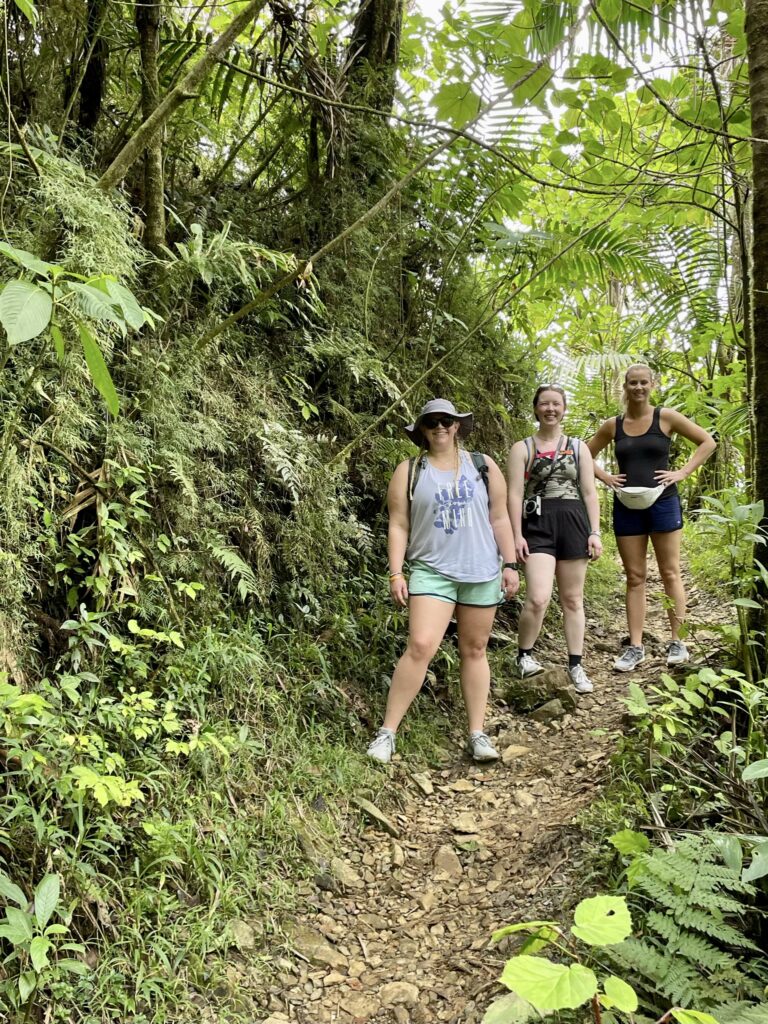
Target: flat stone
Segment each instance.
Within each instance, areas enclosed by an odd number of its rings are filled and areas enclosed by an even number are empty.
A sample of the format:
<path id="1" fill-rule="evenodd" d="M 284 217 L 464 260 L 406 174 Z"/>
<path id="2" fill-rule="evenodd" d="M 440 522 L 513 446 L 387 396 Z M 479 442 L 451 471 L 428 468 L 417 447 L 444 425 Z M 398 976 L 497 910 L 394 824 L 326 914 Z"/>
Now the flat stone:
<path id="1" fill-rule="evenodd" d="M 454 849 L 447 845 L 443 845 L 437 851 L 434 858 L 434 866 L 437 872 L 444 874 L 451 879 L 456 879 L 461 877 L 463 873 L 461 862 Z"/>
<path id="2" fill-rule="evenodd" d="M 567 709 L 576 708 L 576 698 L 572 688 L 570 676 L 565 668 L 557 667 L 524 679 L 513 679 L 508 681 L 505 688 L 506 701 L 517 711 L 531 712 L 553 698 L 559 698 Z"/>
<path id="3" fill-rule="evenodd" d="M 469 779 L 460 779 L 451 783 L 448 788 L 454 792 L 465 793 L 474 792 L 476 787 Z"/>
<path id="4" fill-rule="evenodd" d="M 256 935 L 254 929 L 246 921 L 239 919 L 232 919 L 229 923 L 229 928 L 234 944 L 241 950 L 252 950 L 256 948 Z"/>
<path id="5" fill-rule="evenodd" d="M 322 934 L 309 926 L 301 924 L 293 925 L 290 935 L 291 944 L 295 951 L 314 964 L 325 964 L 333 968 L 347 968 L 347 959 L 336 948 L 332 946 Z"/>
<path id="6" fill-rule="evenodd" d="M 393 841 L 391 844 L 391 863 L 394 868 L 400 868 L 404 866 L 405 860 L 405 855 L 404 851 L 400 845 Z"/>
<path id="7" fill-rule="evenodd" d="M 550 700 L 530 713 L 530 717 L 535 721 L 543 723 L 551 723 L 564 716 L 566 712 L 566 710 L 561 700 L 556 698 Z"/>
<path id="8" fill-rule="evenodd" d="M 340 999 L 340 1005 L 343 1010 L 359 1021 L 368 1021 L 378 1013 L 381 1007 L 380 1001 L 373 995 L 364 991 L 351 991 Z"/>
<path id="9" fill-rule="evenodd" d="M 518 790 L 513 793 L 513 799 L 521 808 L 528 809 L 532 807 L 536 804 L 536 798 L 530 793 L 524 790 Z"/>
<path id="10" fill-rule="evenodd" d="M 335 971 L 331 972 L 322 979 L 323 987 L 329 987 L 341 984 L 347 980 L 345 976 Z"/>
<path id="11" fill-rule="evenodd" d="M 408 1006 L 412 1007 L 417 1005 L 419 997 L 419 990 L 414 984 L 401 981 L 395 981 L 384 985 L 381 989 L 379 995 L 382 1005 L 387 1007 L 404 1006 Z"/>
<path id="12" fill-rule="evenodd" d="M 414 773 L 411 777 L 423 794 L 427 796 L 434 794 L 434 787 L 432 781 L 426 773 Z"/>
<path id="13" fill-rule="evenodd" d="M 330 862 L 330 873 L 344 888 L 353 889 L 359 889 L 364 888 L 365 884 L 355 870 L 345 861 L 337 857 L 333 857 Z"/>
<path id="14" fill-rule="evenodd" d="M 476 833 L 478 829 L 477 823 L 473 816 L 468 812 L 462 812 L 457 815 L 453 825 L 453 830 L 456 832 L 469 834 Z"/>
<path id="15" fill-rule="evenodd" d="M 394 824 L 373 803 L 362 797 L 352 795 L 351 800 L 366 816 L 374 825 L 396 838 L 400 838 L 400 832 Z"/>
<path id="16" fill-rule="evenodd" d="M 429 912 L 434 907 L 436 900 L 435 894 L 433 890 L 429 889 L 418 898 L 418 902 L 419 904 L 425 912 Z"/>
<path id="17" fill-rule="evenodd" d="M 514 760 L 529 753 L 531 748 L 521 745 L 511 744 L 502 751 L 502 761 L 504 764 L 508 764 Z"/>
<path id="18" fill-rule="evenodd" d="M 369 930 L 378 931 L 383 931 L 389 929 L 389 924 L 385 918 L 380 915 L 373 913 L 363 913 L 358 916 L 357 921 L 366 926 Z"/>

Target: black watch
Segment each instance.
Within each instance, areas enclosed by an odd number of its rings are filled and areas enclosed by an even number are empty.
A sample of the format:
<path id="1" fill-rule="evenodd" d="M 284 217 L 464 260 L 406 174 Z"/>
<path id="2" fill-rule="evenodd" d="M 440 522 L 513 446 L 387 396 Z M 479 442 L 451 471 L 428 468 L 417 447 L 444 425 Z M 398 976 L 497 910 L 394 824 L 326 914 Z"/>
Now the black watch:
<path id="1" fill-rule="evenodd" d="M 502 568 L 505 569 L 510 569 L 519 572 L 520 566 L 518 562 L 504 562 Z"/>

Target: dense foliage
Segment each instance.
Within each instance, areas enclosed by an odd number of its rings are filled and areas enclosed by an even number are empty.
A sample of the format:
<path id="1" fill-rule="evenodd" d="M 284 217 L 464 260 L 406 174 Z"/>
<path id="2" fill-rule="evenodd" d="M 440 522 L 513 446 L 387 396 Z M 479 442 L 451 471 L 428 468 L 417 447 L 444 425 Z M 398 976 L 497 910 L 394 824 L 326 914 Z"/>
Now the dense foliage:
<path id="1" fill-rule="evenodd" d="M 664 398 L 719 434 L 718 457 L 688 488 L 689 506 L 714 493 L 731 534 L 733 596 L 741 602 L 739 702 L 750 709 L 747 743 L 734 711 L 730 774 L 765 748 L 753 689 L 762 671 L 755 638 L 752 547 L 761 509 L 741 519 L 728 489 L 745 486 L 759 435 L 750 423 L 752 376 L 748 204 L 751 151 L 743 9 L 736 0 L 705 5 L 527 2 L 448 7 L 439 21 L 390 0 L 353 5 L 112 3 L 16 0 L 4 7 L 1 230 L 0 355 L 0 731 L 3 767 L 0 894 L 7 904 L 0 992 L 17 1019 L 183 1021 L 221 998 L 233 1018 L 246 1013 L 222 981 L 231 920 L 260 913 L 265 936 L 291 895 L 284 878 L 297 870 L 305 817 L 329 829 L 328 798 L 377 783 L 357 754 L 396 651 L 395 615 L 385 602 L 382 496 L 391 467 L 409 451 L 398 425 L 430 395 L 443 394 L 478 413 L 479 447 L 500 457 L 528 425 L 528 402 L 538 379 L 555 374 L 571 389 L 571 431 L 587 434 L 618 402 L 623 367 L 643 357 L 662 373 Z"/>

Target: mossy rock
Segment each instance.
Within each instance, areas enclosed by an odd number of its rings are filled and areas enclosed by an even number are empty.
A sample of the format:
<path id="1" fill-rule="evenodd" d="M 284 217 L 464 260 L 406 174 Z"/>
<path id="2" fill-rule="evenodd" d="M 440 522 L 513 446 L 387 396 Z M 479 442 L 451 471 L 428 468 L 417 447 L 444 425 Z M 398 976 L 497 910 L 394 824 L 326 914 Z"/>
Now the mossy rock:
<path id="1" fill-rule="evenodd" d="M 574 709 L 577 703 L 569 675 L 564 668 L 554 668 L 523 679 L 513 678 L 504 683 L 504 700 L 517 711 L 530 712 L 555 699 L 559 699 L 566 711 Z"/>

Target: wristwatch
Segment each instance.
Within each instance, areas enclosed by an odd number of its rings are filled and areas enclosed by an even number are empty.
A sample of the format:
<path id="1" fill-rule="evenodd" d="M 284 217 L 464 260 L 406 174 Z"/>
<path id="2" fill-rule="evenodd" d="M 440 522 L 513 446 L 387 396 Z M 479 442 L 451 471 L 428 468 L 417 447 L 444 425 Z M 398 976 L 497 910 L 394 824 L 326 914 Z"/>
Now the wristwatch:
<path id="1" fill-rule="evenodd" d="M 504 562 L 502 568 L 505 569 L 510 569 L 514 571 L 520 571 L 520 566 L 518 562 Z"/>

